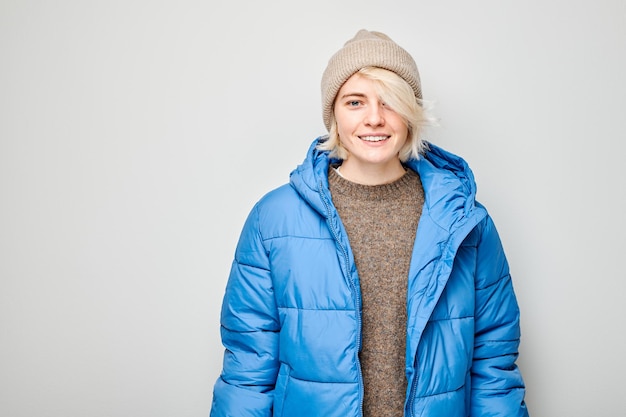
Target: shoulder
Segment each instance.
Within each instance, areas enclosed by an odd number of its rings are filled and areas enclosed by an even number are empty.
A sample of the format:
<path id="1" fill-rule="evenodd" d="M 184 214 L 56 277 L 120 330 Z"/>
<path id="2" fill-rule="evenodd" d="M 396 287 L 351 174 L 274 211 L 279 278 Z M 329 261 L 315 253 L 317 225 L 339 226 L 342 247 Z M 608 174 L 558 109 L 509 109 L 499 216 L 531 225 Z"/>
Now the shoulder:
<path id="1" fill-rule="evenodd" d="M 324 221 L 316 210 L 314 210 L 306 200 L 289 184 L 285 184 L 265 194 L 255 205 L 250 215 L 253 223 L 264 240 L 293 235 L 308 235 L 320 229 L 320 221 Z"/>
<path id="2" fill-rule="evenodd" d="M 286 212 L 303 203 L 302 199 L 296 191 L 288 184 L 284 184 L 268 192 L 259 199 L 255 206 L 255 210 L 260 214 L 266 214 Z"/>

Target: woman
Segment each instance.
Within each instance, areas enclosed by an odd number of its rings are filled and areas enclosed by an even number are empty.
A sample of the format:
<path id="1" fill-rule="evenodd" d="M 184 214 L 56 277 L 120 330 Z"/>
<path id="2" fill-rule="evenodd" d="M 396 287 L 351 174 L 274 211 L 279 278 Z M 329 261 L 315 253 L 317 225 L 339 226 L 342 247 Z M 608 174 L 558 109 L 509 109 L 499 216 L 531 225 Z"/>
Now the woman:
<path id="1" fill-rule="evenodd" d="M 426 121 L 417 66 L 410 55 L 383 33 L 362 30 L 331 58 L 322 78 L 323 118 L 330 135 L 314 140 L 303 163 L 292 172 L 289 183 L 267 194 L 255 205 L 243 228 L 225 293 L 221 322 L 222 340 L 226 349 L 222 373 L 215 385 L 211 416 L 376 416 L 527 416 L 524 382 L 515 363 L 519 344 L 519 312 L 503 249 L 493 223 L 483 206 L 476 202 L 473 176 L 465 161 L 419 138 Z"/>

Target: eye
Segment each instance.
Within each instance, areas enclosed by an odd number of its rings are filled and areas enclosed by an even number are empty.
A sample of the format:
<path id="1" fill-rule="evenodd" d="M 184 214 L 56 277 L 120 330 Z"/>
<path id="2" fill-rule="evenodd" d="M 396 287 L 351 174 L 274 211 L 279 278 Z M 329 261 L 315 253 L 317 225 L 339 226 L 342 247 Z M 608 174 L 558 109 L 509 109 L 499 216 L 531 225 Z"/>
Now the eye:
<path id="1" fill-rule="evenodd" d="M 360 105 L 361 103 L 360 101 L 356 100 L 351 100 L 347 102 L 347 105 L 351 107 L 355 107 Z"/>

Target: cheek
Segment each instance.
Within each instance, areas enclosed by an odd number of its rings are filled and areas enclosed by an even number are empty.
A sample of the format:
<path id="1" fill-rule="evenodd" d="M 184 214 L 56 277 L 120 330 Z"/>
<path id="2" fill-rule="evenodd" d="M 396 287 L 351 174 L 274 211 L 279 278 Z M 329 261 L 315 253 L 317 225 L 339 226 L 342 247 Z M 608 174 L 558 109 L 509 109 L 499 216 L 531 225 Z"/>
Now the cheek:
<path id="1" fill-rule="evenodd" d="M 353 130 L 352 126 L 344 120 L 342 122 L 338 121 L 337 122 L 337 132 L 340 138 L 343 137 L 348 137 L 351 133 Z"/>
<path id="2" fill-rule="evenodd" d="M 395 124 L 395 132 L 400 136 L 404 136 L 405 139 L 408 140 L 410 134 L 409 131 L 408 126 L 402 121 L 397 121 Z"/>

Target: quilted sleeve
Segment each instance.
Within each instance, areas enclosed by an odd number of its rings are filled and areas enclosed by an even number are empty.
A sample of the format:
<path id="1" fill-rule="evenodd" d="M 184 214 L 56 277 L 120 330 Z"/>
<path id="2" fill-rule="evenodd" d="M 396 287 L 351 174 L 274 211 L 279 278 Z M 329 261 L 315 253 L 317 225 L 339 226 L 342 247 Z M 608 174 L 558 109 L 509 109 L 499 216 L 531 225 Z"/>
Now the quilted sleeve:
<path id="1" fill-rule="evenodd" d="M 521 374 L 516 364 L 520 339 L 519 310 L 510 275 L 509 268 L 499 236 L 491 218 L 487 217 L 479 226 L 480 234 L 477 256 L 476 288 L 475 335 L 474 354 L 472 368 L 471 416 L 514 417 L 529 416 L 524 400 L 525 388 Z"/>
<path id="2" fill-rule="evenodd" d="M 222 372 L 214 387 L 210 417 L 267 417 L 272 415 L 273 392 L 278 370 L 278 341 L 279 321 L 270 274 L 268 256 L 259 228 L 258 207 L 254 207 L 246 221 L 237 247 L 226 289 L 221 312 L 221 338 L 225 349 Z"/>

